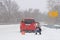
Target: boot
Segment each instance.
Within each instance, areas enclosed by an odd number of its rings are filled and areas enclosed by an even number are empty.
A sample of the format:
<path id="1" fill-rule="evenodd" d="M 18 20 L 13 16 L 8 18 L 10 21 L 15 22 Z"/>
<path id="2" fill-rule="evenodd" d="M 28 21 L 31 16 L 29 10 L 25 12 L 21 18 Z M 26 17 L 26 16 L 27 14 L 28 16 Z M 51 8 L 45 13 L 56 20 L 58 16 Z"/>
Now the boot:
<path id="1" fill-rule="evenodd" d="M 37 33 L 36 34 L 37 36 Z"/>

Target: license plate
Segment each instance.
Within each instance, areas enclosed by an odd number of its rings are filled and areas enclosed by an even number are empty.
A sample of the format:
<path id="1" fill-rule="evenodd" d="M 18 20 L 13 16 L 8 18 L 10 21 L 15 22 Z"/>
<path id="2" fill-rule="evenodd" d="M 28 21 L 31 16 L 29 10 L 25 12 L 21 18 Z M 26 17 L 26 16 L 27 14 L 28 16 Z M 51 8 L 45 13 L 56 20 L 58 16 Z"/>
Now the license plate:
<path id="1" fill-rule="evenodd" d="M 31 24 L 26 24 L 27 26 Z"/>

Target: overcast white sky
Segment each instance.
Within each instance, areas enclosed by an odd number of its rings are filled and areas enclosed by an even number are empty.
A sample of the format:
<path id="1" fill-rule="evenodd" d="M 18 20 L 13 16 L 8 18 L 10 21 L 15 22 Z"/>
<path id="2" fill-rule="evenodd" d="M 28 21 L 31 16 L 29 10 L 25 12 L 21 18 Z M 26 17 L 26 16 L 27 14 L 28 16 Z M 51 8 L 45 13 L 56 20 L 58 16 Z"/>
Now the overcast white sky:
<path id="1" fill-rule="evenodd" d="M 36 9 L 40 9 L 41 12 L 45 12 L 46 11 L 47 12 L 48 11 L 47 8 L 47 0 L 15 0 L 18 4 L 20 7 L 20 9 L 25 10 L 31 8 Z"/>

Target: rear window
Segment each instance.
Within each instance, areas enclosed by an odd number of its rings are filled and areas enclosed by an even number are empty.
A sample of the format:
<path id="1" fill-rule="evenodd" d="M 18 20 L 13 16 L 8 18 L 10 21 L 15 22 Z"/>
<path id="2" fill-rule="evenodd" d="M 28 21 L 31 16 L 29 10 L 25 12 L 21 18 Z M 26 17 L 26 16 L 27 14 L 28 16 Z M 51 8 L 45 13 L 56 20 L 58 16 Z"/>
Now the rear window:
<path id="1" fill-rule="evenodd" d="M 25 18 L 24 23 L 29 24 L 33 23 L 31 22 L 35 22 L 35 20 L 34 19 L 26 19 Z"/>

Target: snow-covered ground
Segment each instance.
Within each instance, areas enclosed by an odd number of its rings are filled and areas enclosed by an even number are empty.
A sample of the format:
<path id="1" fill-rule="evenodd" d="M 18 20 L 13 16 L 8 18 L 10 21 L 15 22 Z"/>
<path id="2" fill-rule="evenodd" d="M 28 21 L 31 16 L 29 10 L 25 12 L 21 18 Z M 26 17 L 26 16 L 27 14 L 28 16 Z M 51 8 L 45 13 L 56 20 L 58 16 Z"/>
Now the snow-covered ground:
<path id="1" fill-rule="evenodd" d="M 60 29 L 56 29 L 58 30 L 49 28 L 43 26 L 41 27 L 42 29 L 42 34 L 40 35 L 35 35 L 35 33 L 27 33 L 24 35 L 20 35 L 22 34 L 18 31 L 21 30 L 19 28 L 19 24 L 14 24 L 16 25 L 0 25 L 0 40 L 60 40 Z"/>

